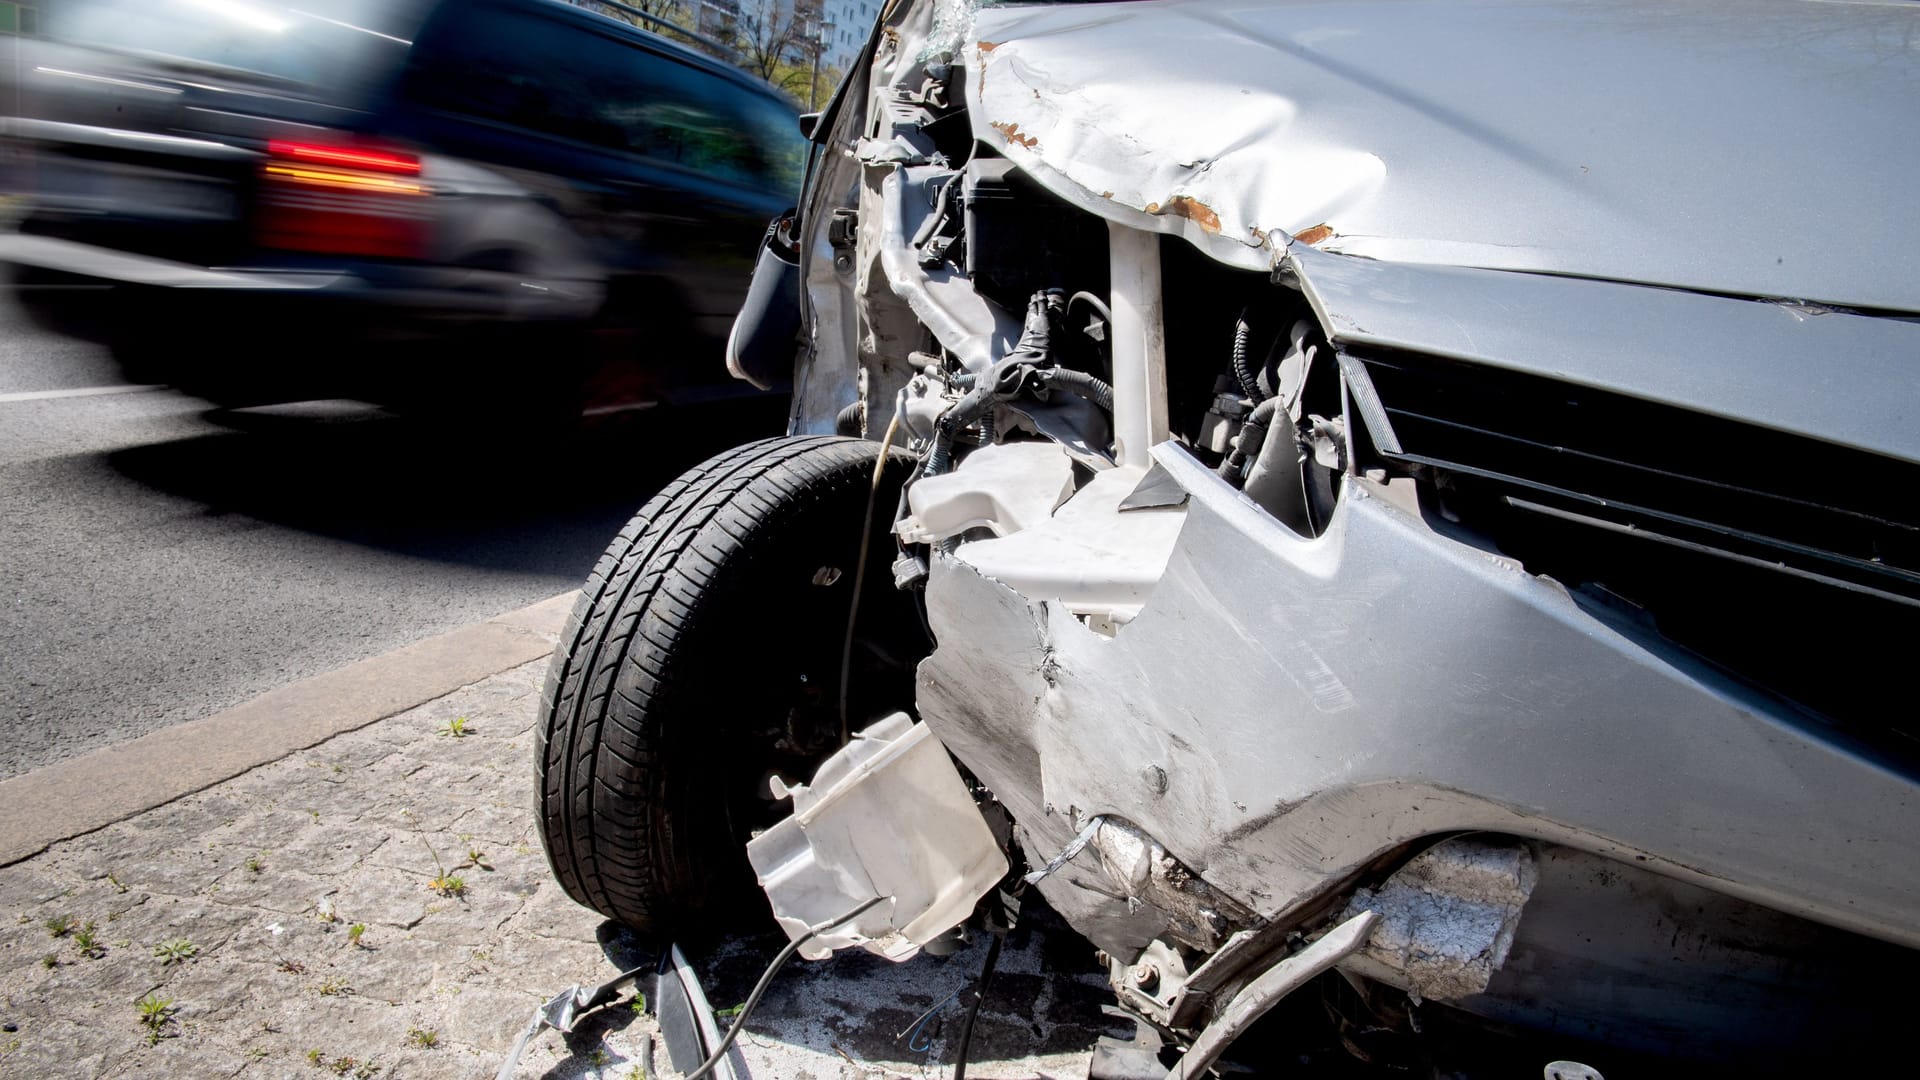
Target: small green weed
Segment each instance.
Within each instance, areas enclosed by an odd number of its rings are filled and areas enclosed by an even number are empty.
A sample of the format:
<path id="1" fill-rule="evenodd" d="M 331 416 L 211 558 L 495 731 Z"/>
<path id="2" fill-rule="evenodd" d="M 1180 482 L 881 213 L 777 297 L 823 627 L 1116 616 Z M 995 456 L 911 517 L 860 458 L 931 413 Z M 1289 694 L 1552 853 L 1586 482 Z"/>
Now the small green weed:
<path id="1" fill-rule="evenodd" d="M 430 842 L 422 835 L 422 842 L 427 848 L 436 866 L 437 876 L 427 883 L 428 890 L 445 897 L 456 898 L 464 896 L 467 887 L 464 878 L 456 874 L 450 874 Z"/>
<path id="2" fill-rule="evenodd" d="M 347 1056 L 338 1057 L 330 1060 L 318 1049 L 307 1051 L 307 1061 L 312 1066 L 329 1071 L 340 1077 L 352 1076 L 356 1080 L 369 1080 L 381 1071 L 382 1067 L 370 1060 L 362 1062 Z"/>
<path id="3" fill-rule="evenodd" d="M 350 945 L 360 946 L 362 938 L 368 927 L 363 923 L 354 923 L 348 929 L 347 934 Z"/>
<path id="4" fill-rule="evenodd" d="M 341 996 L 352 993 L 352 988 L 343 976 L 335 975 L 328 975 L 316 988 L 318 993 L 323 996 Z"/>
<path id="5" fill-rule="evenodd" d="M 46 969 L 51 970 L 57 968 L 60 962 L 56 954 L 50 953 L 44 955 L 41 960 L 41 966 Z"/>
<path id="6" fill-rule="evenodd" d="M 117 893 L 123 894 L 128 892 L 128 887 L 117 878 L 112 872 L 105 875 L 105 880 L 114 887 Z"/>
<path id="7" fill-rule="evenodd" d="M 604 1049 L 596 1048 L 591 1054 L 589 1058 L 589 1062 L 593 1067 L 598 1068 L 604 1067 L 612 1062 L 612 1058 Z"/>
<path id="8" fill-rule="evenodd" d="M 67 936 L 77 925 L 77 921 L 72 915 L 53 915 L 44 920 L 43 925 L 51 937 L 57 939 Z"/>
<path id="9" fill-rule="evenodd" d="M 146 1037 L 149 1045 L 153 1045 L 166 1036 L 165 1029 L 172 1016 L 174 1001 L 170 999 L 161 998 L 150 993 L 135 1003 L 138 1021 L 146 1030 Z"/>
<path id="10" fill-rule="evenodd" d="M 464 737 L 469 734 L 473 733 L 475 729 L 470 729 L 468 717 L 462 716 L 450 720 L 440 728 L 438 733 L 456 739 Z"/>
<path id="11" fill-rule="evenodd" d="M 630 1005 L 633 1012 L 643 1014 L 647 1011 L 647 999 L 644 993 L 636 991 Z"/>
<path id="12" fill-rule="evenodd" d="M 249 855 L 244 864 L 244 868 L 250 873 L 257 874 L 263 870 L 263 865 L 262 858 L 259 854 Z"/>
<path id="13" fill-rule="evenodd" d="M 183 938 L 172 938 L 164 941 L 154 947 L 153 955 L 161 960 L 163 966 L 179 964 L 191 959 L 197 954 L 198 948 L 190 940 Z"/>
<path id="14" fill-rule="evenodd" d="M 439 1043 L 437 1032 L 431 1029 L 424 1029 L 416 1027 L 410 1029 L 407 1035 L 408 1044 L 421 1049 L 432 1049 L 437 1047 Z"/>

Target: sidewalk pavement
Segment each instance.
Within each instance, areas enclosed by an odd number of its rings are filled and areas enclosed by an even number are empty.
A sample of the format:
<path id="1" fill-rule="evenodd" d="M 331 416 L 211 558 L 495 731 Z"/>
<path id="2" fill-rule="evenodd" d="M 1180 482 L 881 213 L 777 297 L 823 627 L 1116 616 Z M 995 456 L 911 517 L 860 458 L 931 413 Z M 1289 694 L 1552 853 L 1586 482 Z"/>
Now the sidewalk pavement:
<path id="1" fill-rule="evenodd" d="M 551 878 L 535 829 L 530 753 L 546 660 L 571 595 L 271 694 L 249 705 L 0 784 L 0 910 L 0 1078 L 273 1077 L 492 1078 L 535 1007 L 573 983 L 595 984 L 646 958 L 630 934 L 571 902 Z M 945 1076 L 983 943 L 953 955 L 895 965 L 855 950 L 818 963 L 792 961 L 753 1016 L 735 1061 L 755 1080 Z M 1066 930 L 1046 925 L 1007 947 L 977 1026 L 969 1076 L 1083 1078 L 1106 991 L 1089 946 Z M 515 1075 L 523 1079 L 671 1077 L 654 1019 L 625 1000 L 584 1020 L 570 1037 L 547 1030 L 534 1040 Z M 785 939 L 760 927 L 691 955 L 716 1008 L 738 1003 Z"/>

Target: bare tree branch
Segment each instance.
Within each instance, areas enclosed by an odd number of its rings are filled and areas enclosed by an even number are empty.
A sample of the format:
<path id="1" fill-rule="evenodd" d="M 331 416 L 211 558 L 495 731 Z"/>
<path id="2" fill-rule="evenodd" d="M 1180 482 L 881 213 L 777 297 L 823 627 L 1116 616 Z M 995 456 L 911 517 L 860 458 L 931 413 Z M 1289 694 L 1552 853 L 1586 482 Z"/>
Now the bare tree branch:
<path id="1" fill-rule="evenodd" d="M 794 0 L 789 8 L 775 0 L 741 0 L 740 13 L 735 23 L 732 44 L 739 54 L 740 66 L 764 79 L 791 91 L 793 87 L 785 85 L 792 77 L 778 78 L 784 65 L 809 63 L 817 46 L 817 28 L 820 17 L 820 0 Z"/>

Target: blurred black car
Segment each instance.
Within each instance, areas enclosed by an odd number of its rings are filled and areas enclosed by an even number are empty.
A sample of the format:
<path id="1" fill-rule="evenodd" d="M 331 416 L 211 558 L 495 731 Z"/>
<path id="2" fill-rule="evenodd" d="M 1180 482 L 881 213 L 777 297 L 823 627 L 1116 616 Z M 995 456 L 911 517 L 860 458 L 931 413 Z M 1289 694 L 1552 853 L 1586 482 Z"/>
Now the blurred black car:
<path id="1" fill-rule="evenodd" d="M 51 0 L 40 9 L 38 32 L 17 42 L 4 130 L 16 199 L 16 229 L 0 237 L 0 256 L 30 282 L 112 283 L 114 338 L 142 380 L 173 382 L 220 401 L 342 394 L 384 401 L 444 397 L 451 387 L 484 382 L 513 394 L 579 379 L 584 355 L 623 362 L 631 391 L 650 393 L 721 378 L 720 345 L 745 292 L 764 223 L 792 203 L 803 162 L 795 109 L 771 87 L 651 32 L 550 0 L 237 0 Z"/>

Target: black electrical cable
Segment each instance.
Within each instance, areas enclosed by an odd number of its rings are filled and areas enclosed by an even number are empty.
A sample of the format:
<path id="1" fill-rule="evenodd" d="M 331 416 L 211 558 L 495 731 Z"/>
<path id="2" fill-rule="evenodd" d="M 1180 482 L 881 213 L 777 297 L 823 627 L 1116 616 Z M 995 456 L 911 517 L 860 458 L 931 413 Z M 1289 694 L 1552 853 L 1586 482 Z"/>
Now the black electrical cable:
<path id="1" fill-rule="evenodd" d="M 1236 380 L 1247 397 L 1257 403 L 1266 399 L 1250 363 L 1248 352 L 1251 329 L 1248 319 L 1248 311 L 1244 309 L 1236 321 L 1233 343 L 1231 367 Z"/>
<path id="2" fill-rule="evenodd" d="M 1233 448 L 1218 468 L 1217 474 L 1237 486 L 1242 486 L 1243 480 L 1240 474 L 1246 462 L 1257 459 L 1261 448 L 1268 434 L 1268 428 L 1281 404 L 1279 398 L 1269 398 L 1256 405 L 1243 422 L 1240 435 L 1236 438 Z"/>
<path id="3" fill-rule="evenodd" d="M 839 673 L 838 699 L 841 741 L 843 746 L 851 741 L 849 709 L 851 669 L 856 626 L 864 589 L 872 526 L 877 495 L 894 439 L 900 426 L 905 394 L 904 388 L 896 397 L 892 416 L 883 436 L 868 492 L 858 545 L 851 597 Z"/>
<path id="4" fill-rule="evenodd" d="M 813 926 L 786 946 L 769 965 L 743 1005 L 739 1013 L 718 1046 L 700 1066 L 685 1076 L 682 1080 L 704 1080 L 725 1056 L 777 973 L 800 947 L 817 935 L 855 918 L 888 897 L 874 897 L 842 916 Z"/>
<path id="5" fill-rule="evenodd" d="M 967 1061 L 976 1019 L 990 984 L 1005 934 L 996 932 L 991 934 L 991 938 L 978 981 L 974 998 L 965 1017 L 958 1041 L 953 1080 L 965 1080 Z"/>
<path id="6" fill-rule="evenodd" d="M 1041 377 L 1044 384 L 1074 393 L 1110 413 L 1113 407 L 1113 392 L 1110 384 L 1091 374 L 1068 368 L 1043 369 Z"/>
<path id="7" fill-rule="evenodd" d="M 1073 293 L 1068 302 L 1069 312 L 1075 302 L 1084 302 L 1094 309 L 1109 325 L 1113 322 L 1113 316 L 1107 304 L 1098 297 L 1088 291 L 1081 291 Z"/>

